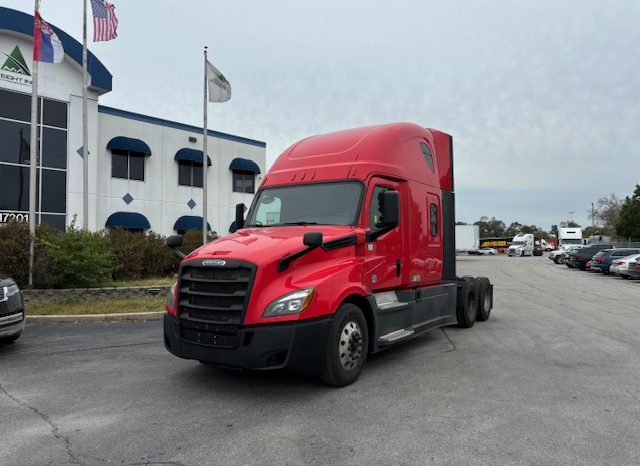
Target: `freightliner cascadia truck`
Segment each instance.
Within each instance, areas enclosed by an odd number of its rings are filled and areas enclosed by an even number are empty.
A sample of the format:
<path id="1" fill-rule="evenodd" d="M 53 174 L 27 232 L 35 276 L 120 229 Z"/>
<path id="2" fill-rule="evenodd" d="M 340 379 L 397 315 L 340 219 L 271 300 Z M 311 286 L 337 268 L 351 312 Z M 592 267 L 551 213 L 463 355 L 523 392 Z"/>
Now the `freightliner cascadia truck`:
<path id="1" fill-rule="evenodd" d="M 223 367 L 264 370 L 289 367 L 319 375 L 326 384 L 343 387 L 358 379 L 368 355 L 385 350 L 435 328 L 452 325 L 471 328 L 476 320 L 487 320 L 493 305 L 493 287 L 487 278 L 456 277 L 453 155 L 451 135 L 405 122 L 347 130 L 303 139 L 283 152 L 265 176 L 245 218 L 243 205 L 236 206 L 236 231 L 207 244 L 189 254 L 181 261 L 177 283 L 167 297 L 163 340 L 168 351 L 177 356 Z M 167 245 L 180 254 L 181 236 L 168 237 Z"/>

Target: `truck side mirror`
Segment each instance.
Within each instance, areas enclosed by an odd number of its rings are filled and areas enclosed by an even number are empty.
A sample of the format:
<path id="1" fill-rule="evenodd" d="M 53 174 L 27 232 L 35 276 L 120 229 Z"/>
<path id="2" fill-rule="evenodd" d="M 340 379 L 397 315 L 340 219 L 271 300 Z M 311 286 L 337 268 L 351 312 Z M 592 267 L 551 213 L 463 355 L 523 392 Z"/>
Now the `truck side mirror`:
<path id="1" fill-rule="evenodd" d="M 180 247 L 183 243 L 183 239 L 184 239 L 183 235 L 171 235 L 166 239 L 166 243 L 169 248 L 173 248 Z"/>
<path id="2" fill-rule="evenodd" d="M 240 204 L 236 204 L 235 218 L 235 222 L 236 230 L 244 228 L 245 221 L 244 220 L 244 215 L 245 205 L 242 203 L 238 203 Z"/>
<path id="3" fill-rule="evenodd" d="M 303 237 L 303 244 L 306 246 L 315 248 L 321 246 L 323 241 L 323 236 L 322 232 L 306 232 Z"/>
<path id="4" fill-rule="evenodd" d="M 184 239 L 183 235 L 170 235 L 166 240 L 166 245 L 181 259 L 187 256 L 176 248 L 180 247 L 183 243 L 183 239 Z"/>
<path id="5" fill-rule="evenodd" d="M 399 192 L 389 190 L 382 193 L 381 206 L 382 213 L 381 218 L 382 224 L 386 227 L 396 227 L 399 223 L 399 215 L 400 205 Z"/>

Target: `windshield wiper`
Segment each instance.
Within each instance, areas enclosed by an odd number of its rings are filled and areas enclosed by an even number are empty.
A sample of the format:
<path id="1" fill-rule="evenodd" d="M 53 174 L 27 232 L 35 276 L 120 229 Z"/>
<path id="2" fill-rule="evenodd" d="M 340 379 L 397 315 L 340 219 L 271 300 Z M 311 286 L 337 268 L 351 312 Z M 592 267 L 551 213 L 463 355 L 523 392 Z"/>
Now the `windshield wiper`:
<path id="1" fill-rule="evenodd" d="M 316 225 L 319 223 L 315 222 L 300 221 L 298 222 L 285 222 L 278 224 L 281 225 Z"/>

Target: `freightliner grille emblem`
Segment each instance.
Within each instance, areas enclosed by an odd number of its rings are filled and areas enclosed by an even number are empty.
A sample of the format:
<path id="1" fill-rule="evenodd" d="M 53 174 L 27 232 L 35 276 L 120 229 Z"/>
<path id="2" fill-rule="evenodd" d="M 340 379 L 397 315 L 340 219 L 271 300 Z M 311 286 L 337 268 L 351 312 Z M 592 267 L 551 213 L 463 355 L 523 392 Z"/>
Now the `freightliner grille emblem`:
<path id="1" fill-rule="evenodd" d="M 226 265 L 226 261 L 224 260 L 215 259 L 213 260 L 203 260 L 202 265 L 205 266 L 215 266 L 222 267 Z"/>

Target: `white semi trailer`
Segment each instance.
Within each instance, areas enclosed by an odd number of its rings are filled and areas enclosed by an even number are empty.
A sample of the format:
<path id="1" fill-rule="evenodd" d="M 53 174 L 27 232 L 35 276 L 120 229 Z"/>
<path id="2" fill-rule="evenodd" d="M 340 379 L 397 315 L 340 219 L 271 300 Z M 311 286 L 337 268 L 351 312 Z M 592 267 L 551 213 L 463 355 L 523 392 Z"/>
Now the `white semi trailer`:
<path id="1" fill-rule="evenodd" d="M 456 251 L 478 251 L 480 242 L 479 229 L 479 225 L 455 225 L 455 247 Z"/>

